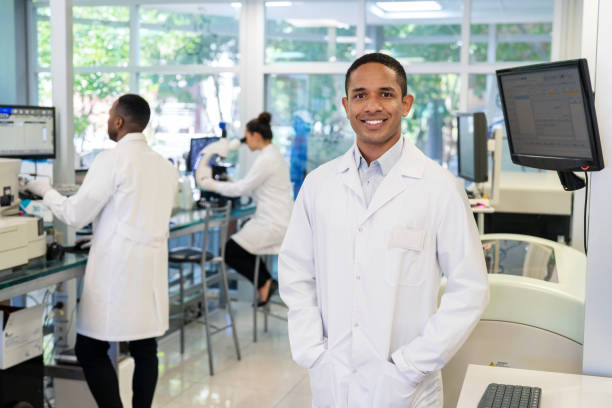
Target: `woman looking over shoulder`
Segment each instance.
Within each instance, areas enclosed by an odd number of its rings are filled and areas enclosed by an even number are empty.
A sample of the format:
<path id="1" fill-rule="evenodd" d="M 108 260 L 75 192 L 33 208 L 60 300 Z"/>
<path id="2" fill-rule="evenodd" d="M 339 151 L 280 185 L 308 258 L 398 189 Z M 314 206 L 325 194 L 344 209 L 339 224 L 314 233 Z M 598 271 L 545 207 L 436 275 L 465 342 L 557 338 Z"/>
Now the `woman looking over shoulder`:
<path id="1" fill-rule="evenodd" d="M 255 255 L 276 252 L 281 244 L 290 219 L 293 202 L 293 195 L 288 166 L 277 147 L 272 144 L 271 115 L 267 112 L 263 112 L 256 118 L 248 122 L 245 129 L 245 140 L 250 151 L 261 151 L 246 176 L 240 180 L 229 182 L 222 182 L 209 179 L 201 182 L 201 187 L 209 191 L 213 191 L 226 196 L 233 197 L 250 194 L 257 206 L 254 216 L 235 234 L 227 241 L 225 249 L 225 260 L 226 264 L 253 282 L 254 277 Z M 265 305 L 278 287 L 277 281 L 272 278 L 265 264 L 260 259 L 259 278 L 257 283 L 260 305 Z"/>

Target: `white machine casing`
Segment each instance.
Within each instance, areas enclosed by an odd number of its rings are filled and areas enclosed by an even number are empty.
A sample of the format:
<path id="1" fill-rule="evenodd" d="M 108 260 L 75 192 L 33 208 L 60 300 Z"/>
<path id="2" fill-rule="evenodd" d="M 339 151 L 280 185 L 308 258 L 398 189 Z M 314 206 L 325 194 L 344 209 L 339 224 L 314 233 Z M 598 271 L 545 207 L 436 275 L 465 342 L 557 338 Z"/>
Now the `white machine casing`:
<path id="1" fill-rule="evenodd" d="M 21 161 L 17 159 L 0 159 L 0 193 L 4 196 L 12 195 L 13 197 L 10 204 L 2 206 L 0 210 L 0 270 L 28 263 L 29 259 L 45 255 L 46 251 L 46 241 L 41 219 L 34 217 L 14 215 L 8 215 L 17 213 L 18 207 L 20 201 L 18 197 L 19 189 L 18 177 L 21 166 Z"/>
<path id="2" fill-rule="evenodd" d="M 445 408 L 455 407 L 457 402 L 468 364 L 490 365 L 515 368 L 580 374 L 582 370 L 582 346 L 583 342 L 586 269 L 586 255 L 575 249 L 553 241 L 530 236 L 511 234 L 486 234 L 481 236 L 481 241 L 511 240 L 524 242 L 528 244 L 522 276 L 496 273 L 489 273 L 490 302 L 479 322 L 463 346 L 442 370 Z M 550 257 L 554 255 L 556 282 L 542 280 L 540 266 L 547 263 Z M 446 281 L 443 277 L 440 295 L 445 291 Z"/>

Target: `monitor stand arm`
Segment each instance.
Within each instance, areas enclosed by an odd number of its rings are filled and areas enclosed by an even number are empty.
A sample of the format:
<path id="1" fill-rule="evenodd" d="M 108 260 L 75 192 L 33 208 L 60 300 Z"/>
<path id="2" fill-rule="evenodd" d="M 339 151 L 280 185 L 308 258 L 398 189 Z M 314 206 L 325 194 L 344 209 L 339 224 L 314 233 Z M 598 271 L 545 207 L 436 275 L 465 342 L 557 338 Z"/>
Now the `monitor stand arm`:
<path id="1" fill-rule="evenodd" d="M 573 191 L 578 190 L 585 187 L 585 181 L 577 176 L 571 171 L 557 171 L 558 175 L 562 185 L 565 191 Z"/>

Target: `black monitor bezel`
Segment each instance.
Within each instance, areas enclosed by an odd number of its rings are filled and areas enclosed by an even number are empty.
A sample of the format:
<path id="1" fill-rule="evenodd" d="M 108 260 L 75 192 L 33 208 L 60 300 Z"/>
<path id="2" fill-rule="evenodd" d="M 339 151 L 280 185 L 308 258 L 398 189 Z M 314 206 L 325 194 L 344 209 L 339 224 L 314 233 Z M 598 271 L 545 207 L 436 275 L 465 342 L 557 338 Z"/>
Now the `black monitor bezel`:
<path id="1" fill-rule="evenodd" d="M 557 62 L 538 64 L 497 70 L 496 75 L 508 141 L 512 161 L 516 164 L 534 168 L 561 171 L 598 171 L 604 168 L 604 164 L 594 102 L 594 94 L 592 90 L 587 61 L 586 59 L 576 59 Z M 502 78 L 509 75 L 515 75 L 525 73 L 540 72 L 561 68 L 577 68 L 581 87 L 581 91 L 587 124 L 587 129 L 591 153 L 591 157 L 581 158 L 571 157 L 532 155 L 515 152 L 513 146 L 502 82 Z"/>
<path id="2" fill-rule="evenodd" d="M 34 160 L 43 159 L 56 159 L 57 141 L 57 135 L 56 112 L 55 107 L 51 106 L 18 105 L 0 104 L 0 108 L 23 109 L 48 109 L 52 110 L 53 126 L 53 154 L 20 154 L 8 155 L 0 151 L 0 157 L 5 158 L 9 158 L 30 159 Z"/>
<path id="3" fill-rule="evenodd" d="M 486 134 L 487 130 L 486 125 L 486 118 L 483 112 L 463 113 L 460 112 L 455 114 L 457 130 L 457 176 L 465 180 L 477 183 L 480 183 L 488 181 L 488 167 L 486 141 L 487 139 Z M 459 123 L 461 117 L 473 117 L 474 132 L 472 140 L 473 144 L 474 160 L 473 159 L 474 169 L 474 177 L 468 176 L 462 173 L 461 160 L 461 152 L 460 141 L 461 133 Z M 479 160 L 477 155 L 482 155 L 482 152 L 476 150 L 477 145 L 476 128 L 480 123 L 476 115 L 482 115 L 482 120 L 484 120 L 485 143 L 484 154 Z M 480 165 L 485 167 L 484 173 L 479 172 L 477 168 L 477 159 Z"/>

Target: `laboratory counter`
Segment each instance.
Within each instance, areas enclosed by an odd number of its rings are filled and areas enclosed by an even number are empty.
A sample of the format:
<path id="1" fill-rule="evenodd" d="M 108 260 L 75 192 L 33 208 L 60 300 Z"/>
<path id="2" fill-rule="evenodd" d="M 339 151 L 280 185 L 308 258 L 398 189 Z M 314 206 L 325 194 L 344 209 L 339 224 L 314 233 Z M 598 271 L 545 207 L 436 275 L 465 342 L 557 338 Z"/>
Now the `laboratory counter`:
<path id="1" fill-rule="evenodd" d="M 42 257 L 34 259 L 24 265 L 10 269 L 0 271 L 0 301 L 26 294 L 32 291 L 47 287 L 83 275 L 87 259 L 87 254 L 80 254 L 66 253 L 61 260 L 47 260 Z M 173 214 L 170 223 L 170 239 L 200 231 L 204 222 L 206 213 L 204 209 L 195 208 L 191 210 L 180 210 Z M 231 212 L 231 218 L 235 220 L 252 215 L 255 211 L 255 204 L 238 207 Z"/>

